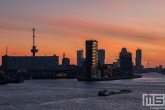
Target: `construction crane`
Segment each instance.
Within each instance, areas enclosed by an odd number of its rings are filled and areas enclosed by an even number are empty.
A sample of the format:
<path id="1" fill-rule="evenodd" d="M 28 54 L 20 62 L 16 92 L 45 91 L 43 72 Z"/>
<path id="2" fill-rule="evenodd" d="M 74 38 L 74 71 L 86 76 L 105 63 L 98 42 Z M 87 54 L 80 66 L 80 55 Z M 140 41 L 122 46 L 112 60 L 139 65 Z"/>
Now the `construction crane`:
<path id="1" fill-rule="evenodd" d="M 149 65 L 150 67 L 149 59 L 147 64 L 148 66 L 148 73 L 149 71 Z"/>
<path id="2" fill-rule="evenodd" d="M 116 56 L 115 60 L 117 63 L 118 57 L 118 56 Z"/>

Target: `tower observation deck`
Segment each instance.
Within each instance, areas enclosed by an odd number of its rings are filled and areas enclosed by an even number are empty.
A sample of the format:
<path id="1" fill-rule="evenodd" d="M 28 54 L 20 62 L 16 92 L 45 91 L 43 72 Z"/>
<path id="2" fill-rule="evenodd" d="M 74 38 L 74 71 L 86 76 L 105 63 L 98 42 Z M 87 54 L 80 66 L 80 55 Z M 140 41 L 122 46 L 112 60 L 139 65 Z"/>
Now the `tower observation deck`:
<path id="1" fill-rule="evenodd" d="M 35 28 L 31 29 L 33 30 L 33 45 L 31 51 L 34 57 L 35 55 L 35 53 L 39 51 L 36 49 L 35 42 L 35 38 L 34 31 L 35 33 Z"/>

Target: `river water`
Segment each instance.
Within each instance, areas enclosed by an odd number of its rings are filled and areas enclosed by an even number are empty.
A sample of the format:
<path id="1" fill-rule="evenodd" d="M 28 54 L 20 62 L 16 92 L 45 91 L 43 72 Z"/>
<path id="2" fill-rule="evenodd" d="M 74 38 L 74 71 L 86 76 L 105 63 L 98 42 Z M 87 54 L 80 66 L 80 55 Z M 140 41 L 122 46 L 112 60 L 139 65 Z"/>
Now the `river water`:
<path id="1" fill-rule="evenodd" d="M 151 108 L 142 106 L 142 94 L 146 93 L 155 94 L 165 94 L 165 76 L 158 73 L 143 73 L 141 78 L 134 79 L 118 80 L 109 81 L 91 82 L 82 82 L 75 79 L 51 79 L 42 80 L 44 79 L 36 80 L 27 80 L 23 83 L 18 84 L 14 84 L 0 85 L 0 110 L 148 110 Z M 128 93 L 110 96 L 102 97 L 97 96 L 98 91 L 102 89 L 113 90 L 127 89 L 128 87 L 133 91 L 130 93 Z"/>

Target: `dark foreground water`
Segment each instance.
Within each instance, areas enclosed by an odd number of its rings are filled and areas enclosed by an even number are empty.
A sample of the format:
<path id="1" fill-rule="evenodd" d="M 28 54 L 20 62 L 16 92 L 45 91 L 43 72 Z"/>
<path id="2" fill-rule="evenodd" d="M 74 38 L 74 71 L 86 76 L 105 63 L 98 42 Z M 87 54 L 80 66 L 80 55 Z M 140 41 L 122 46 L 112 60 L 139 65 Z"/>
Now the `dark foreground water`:
<path id="1" fill-rule="evenodd" d="M 14 84 L 0 85 L 0 110 L 149 110 L 151 107 L 142 107 L 142 94 L 146 93 L 165 94 L 165 76 L 158 73 L 144 73 L 142 78 L 135 79 L 119 80 L 110 81 L 90 82 L 82 82 L 75 79 L 66 79 L 44 80 L 27 80 L 23 83 L 18 84 Z M 104 97 L 100 97 L 96 95 L 100 89 L 115 90 L 122 89 L 126 89 L 129 88 L 134 92 L 129 93 L 110 96 Z"/>

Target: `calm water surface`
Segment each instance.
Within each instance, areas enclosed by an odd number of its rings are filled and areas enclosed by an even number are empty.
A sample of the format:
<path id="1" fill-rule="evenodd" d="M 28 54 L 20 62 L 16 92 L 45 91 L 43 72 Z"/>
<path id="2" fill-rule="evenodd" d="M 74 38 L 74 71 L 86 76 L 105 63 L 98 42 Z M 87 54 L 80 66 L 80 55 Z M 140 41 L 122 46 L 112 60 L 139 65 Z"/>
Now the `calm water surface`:
<path id="1" fill-rule="evenodd" d="M 143 73 L 143 78 L 123 80 L 106 81 L 96 82 L 82 82 L 75 79 L 66 79 L 44 80 L 27 80 L 23 83 L 18 84 L 14 84 L 0 85 L 0 110 L 148 110 L 151 108 L 142 106 L 142 94 L 147 93 L 165 94 L 165 76 L 158 73 Z M 129 88 L 134 92 L 129 93 L 110 96 L 104 97 L 100 97 L 96 95 L 100 89 L 115 90 L 126 89 Z"/>

